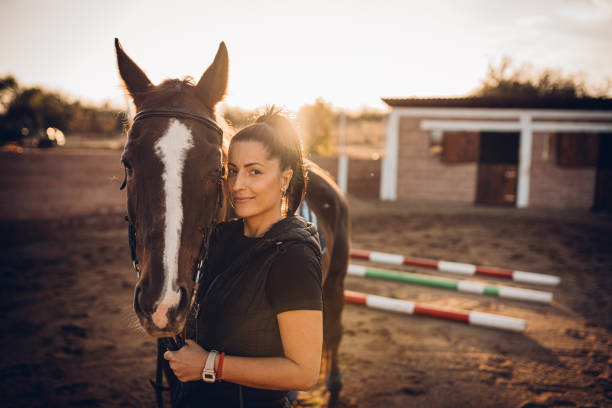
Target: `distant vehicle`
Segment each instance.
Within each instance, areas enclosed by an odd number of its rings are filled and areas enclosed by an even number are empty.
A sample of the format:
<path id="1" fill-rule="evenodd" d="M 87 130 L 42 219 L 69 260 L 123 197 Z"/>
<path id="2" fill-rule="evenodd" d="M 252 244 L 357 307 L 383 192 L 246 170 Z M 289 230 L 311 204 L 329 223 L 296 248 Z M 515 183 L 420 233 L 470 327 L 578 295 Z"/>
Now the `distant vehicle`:
<path id="1" fill-rule="evenodd" d="M 41 137 L 38 138 L 38 146 L 36 147 L 43 148 L 61 146 L 65 145 L 65 137 L 62 131 L 58 129 L 53 127 L 48 127 Z"/>
<path id="2" fill-rule="evenodd" d="M 63 132 L 59 129 L 53 127 L 49 127 L 45 129 L 41 129 L 37 131 L 32 131 L 25 127 L 20 129 L 4 129 L 5 136 L 3 141 L 5 145 L 17 143 L 22 147 L 33 148 L 45 148 L 65 145 L 66 140 Z"/>
<path id="3" fill-rule="evenodd" d="M 0 152 L 21 153 L 23 153 L 24 149 L 15 141 L 10 141 L 0 147 Z"/>

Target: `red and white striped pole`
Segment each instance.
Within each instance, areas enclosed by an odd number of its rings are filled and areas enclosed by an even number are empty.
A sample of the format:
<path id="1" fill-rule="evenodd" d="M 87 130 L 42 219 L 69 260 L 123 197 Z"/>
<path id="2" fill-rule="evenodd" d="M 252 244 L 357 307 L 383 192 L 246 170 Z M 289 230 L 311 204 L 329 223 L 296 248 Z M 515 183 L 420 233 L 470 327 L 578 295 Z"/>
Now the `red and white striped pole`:
<path id="1" fill-rule="evenodd" d="M 436 269 L 440 271 L 464 275 L 483 275 L 492 277 L 508 279 L 518 282 L 534 284 L 556 285 L 560 283 L 560 277 L 552 275 L 534 273 L 517 270 L 512 270 L 493 267 L 479 266 L 471 264 L 453 262 L 420 258 L 408 257 L 400 255 L 371 251 L 351 250 L 351 258 L 367 260 L 373 262 L 400 265 L 409 265 Z"/>
<path id="2" fill-rule="evenodd" d="M 526 327 L 526 320 L 500 315 L 471 311 L 462 309 L 450 308 L 412 302 L 404 300 L 396 299 L 346 290 L 345 291 L 345 302 L 350 303 L 363 305 L 372 308 L 402 313 L 406 314 L 423 315 L 475 325 L 506 330 L 522 332 Z"/>

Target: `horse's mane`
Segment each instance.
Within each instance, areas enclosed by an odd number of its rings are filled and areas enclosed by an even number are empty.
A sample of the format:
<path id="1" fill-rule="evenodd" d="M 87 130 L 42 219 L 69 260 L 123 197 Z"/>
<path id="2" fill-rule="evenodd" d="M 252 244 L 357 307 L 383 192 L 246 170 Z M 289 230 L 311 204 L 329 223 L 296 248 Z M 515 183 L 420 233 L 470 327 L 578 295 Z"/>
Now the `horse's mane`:
<path id="1" fill-rule="evenodd" d="M 157 86 L 147 91 L 146 95 L 148 101 L 155 105 L 161 105 L 170 98 L 171 100 L 175 97 L 180 98 L 184 92 L 192 92 L 196 87 L 196 83 L 192 76 L 187 76 L 181 79 L 167 79 L 165 80 Z M 215 108 L 214 110 L 214 120 L 219 124 L 223 131 L 224 136 L 223 144 L 225 152 L 229 144 L 229 141 L 235 132 L 235 130 Z"/>
<path id="2" fill-rule="evenodd" d="M 337 185 L 332 175 L 326 170 L 322 168 L 317 164 L 311 160 L 305 157 L 304 160 L 304 165 L 306 169 L 309 173 L 314 173 L 320 177 L 336 190 L 339 192 L 340 191 L 337 187 Z"/>
<path id="3" fill-rule="evenodd" d="M 196 83 L 192 77 L 187 76 L 182 79 L 167 79 L 158 85 L 146 91 L 146 99 L 155 105 L 163 104 L 166 100 L 178 97 L 188 89 L 190 93 L 196 86 Z"/>

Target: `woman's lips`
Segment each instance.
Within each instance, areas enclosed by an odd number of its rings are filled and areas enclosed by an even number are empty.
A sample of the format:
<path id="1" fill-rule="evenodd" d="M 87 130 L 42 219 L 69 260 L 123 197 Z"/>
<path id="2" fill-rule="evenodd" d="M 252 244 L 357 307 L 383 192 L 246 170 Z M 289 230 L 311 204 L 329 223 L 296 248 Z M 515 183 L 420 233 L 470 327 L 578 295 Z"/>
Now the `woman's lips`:
<path id="1" fill-rule="evenodd" d="M 241 204 L 253 199 L 254 198 L 250 197 L 248 198 L 235 198 L 235 203 L 237 204 Z"/>

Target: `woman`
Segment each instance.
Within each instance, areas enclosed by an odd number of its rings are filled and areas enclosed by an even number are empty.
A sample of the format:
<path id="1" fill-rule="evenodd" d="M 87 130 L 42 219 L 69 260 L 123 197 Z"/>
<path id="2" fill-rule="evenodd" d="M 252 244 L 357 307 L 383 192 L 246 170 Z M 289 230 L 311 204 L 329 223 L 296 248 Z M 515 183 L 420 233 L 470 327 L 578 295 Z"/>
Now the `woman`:
<path id="1" fill-rule="evenodd" d="M 230 199 L 238 220 L 219 224 L 211 240 L 205 273 L 194 308 L 195 312 L 187 321 L 187 338 L 186 345 L 178 351 L 167 351 L 164 356 L 180 383 L 180 392 L 173 398 L 179 407 L 289 407 L 288 390 L 305 390 L 313 387 L 318 377 L 322 347 L 321 254 L 316 227 L 294 213 L 305 195 L 306 181 L 299 140 L 289 121 L 271 109 L 252 125 L 235 134 L 230 144 L 228 158 L 228 188 Z"/>

